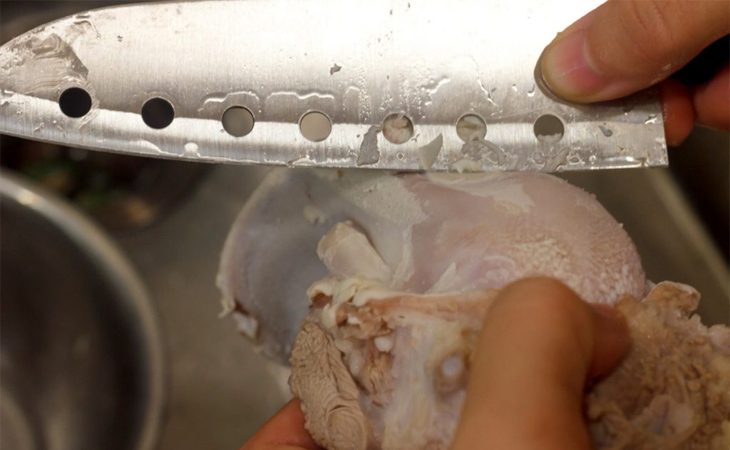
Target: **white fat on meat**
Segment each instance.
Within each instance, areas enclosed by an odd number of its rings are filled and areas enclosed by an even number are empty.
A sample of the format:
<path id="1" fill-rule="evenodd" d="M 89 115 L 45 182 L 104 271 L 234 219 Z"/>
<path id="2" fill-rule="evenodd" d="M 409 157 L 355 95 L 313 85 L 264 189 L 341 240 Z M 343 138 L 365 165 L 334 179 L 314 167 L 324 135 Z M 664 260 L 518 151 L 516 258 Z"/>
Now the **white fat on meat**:
<path id="1" fill-rule="evenodd" d="M 533 173 L 507 173 L 462 175 L 394 174 L 365 171 L 281 170 L 272 170 L 246 204 L 229 233 L 222 256 L 218 279 L 225 313 L 236 313 L 241 332 L 252 339 L 264 354 L 281 362 L 287 362 L 296 334 L 309 310 L 301 294 L 316 280 L 328 275 L 377 282 L 387 289 L 413 293 L 448 293 L 499 288 L 521 277 L 542 275 L 560 279 L 584 298 L 596 302 L 612 303 L 626 293 L 640 298 L 646 291 L 646 282 L 638 254 L 626 232 L 591 195 L 553 176 Z"/>
<path id="2" fill-rule="evenodd" d="M 441 257 L 452 260 L 445 272 L 421 293 L 392 288 L 393 268 L 387 265 L 364 234 L 349 222 L 335 226 L 320 242 L 319 253 L 332 275 L 313 284 L 308 293 L 313 307 L 293 347 L 291 388 L 302 399 L 307 427 L 320 445 L 330 449 L 448 449 L 461 414 L 473 354 L 484 316 L 498 291 L 480 277 L 480 288 L 464 290 L 452 255 L 447 250 Z M 730 329 L 721 325 L 706 329 L 693 313 L 700 295 L 689 286 L 666 282 L 653 286 L 646 296 L 629 294 L 609 299 L 627 318 L 634 341 L 630 354 L 615 373 L 594 386 L 586 398 L 586 414 L 594 444 L 598 449 L 682 449 L 689 448 L 726 449 L 730 439 Z M 339 355 L 342 369 L 349 375 L 347 402 L 331 401 L 336 389 L 324 393 L 321 381 L 313 392 L 311 379 L 332 379 L 325 368 L 302 362 L 302 348 L 311 348 L 308 335 L 312 330 L 329 337 L 326 353 Z M 555 261 L 571 268 L 571 252 L 562 253 L 551 237 L 542 242 L 515 245 L 519 252 L 530 252 L 536 259 L 531 267 L 539 274 L 546 270 L 540 261 Z M 610 279 L 624 278 L 621 290 L 631 286 L 633 275 L 619 269 Z M 509 211 L 518 213 L 534 206 L 522 198 L 519 205 L 502 205 Z M 346 415 L 340 428 L 321 418 L 329 415 Z M 579 284 L 590 292 L 606 294 L 599 278 L 596 286 Z M 358 439 L 335 443 L 331 436 L 347 436 L 351 434 Z M 607 246 L 613 256 L 632 253 Z M 457 245 L 458 249 L 472 255 L 479 250 Z M 490 268 L 510 265 L 498 260 Z M 356 401 L 352 401 L 352 385 L 357 389 Z M 502 252 L 500 258 L 514 258 L 513 254 Z M 511 274 L 499 280 L 503 285 L 509 281 Z M 416 263 L 414 277 L 422 276 Z"/>
<path id="3" fill-rule="evenodd" d="M 390 282 L 391 270 L 372 246 L 369 240 L 361 231 L 357 230 L 351 222 L 347 221 L 335 225 L 320 242 L 317 248 L 317 254 L 332 275 L 343 278 L 356 276 L 386 283 Z"/>
<path id="4" fill-rule="evenodd" d="M 627 233 L 593 196 L 557 178 L 536 173 L 505 173 L 473 175 L 390 174 L 362 171 L 272 170 L 240 213 L 225 243 L 218 280 L 225 310 L 233 314 L 242 332 L 254 340 L 265 355 L 291 364 L 290 388 L 301 400 L 307 428 L 321 446 L 331 449 L 448 449 L 461 410 L 476 340 L 492 299 L 508 283 L 527 276 L 548 276 L 561 280 L 587 301 L 614 304 L 627 318 L 635 341 L 630 354 L 615 373 L 593 387 L 586 399 L 586 414 L 596 449 L 730 449 L 730 329 L 725 326 L 704 327 L 692 313 L 699 296 L 692 288 L 672 283 L 651 284 L 645 278 L 638 253 Z"/>
<path id="5" fill-rule="evenodd" d="M 384 178 L 363 187 L 366 191 L 356 194 L 348 193 L 351 201 L 372 214 L 359 216 L 360 221 L 348 221 L 335 225 L 318 245 L 318 254 L 332 275 L 379 280 L 387 287 L 410 292 L 432 293 L 501 288 L 511 281 L 531 275 L 544 275 L 560 279 L 584 298 L 597 302 L 615 302 L 622 294 L 643 295 L 646 282 L 638 254 L 628 235 L 592 195 L 557 178 L 546 175 L 517 173 L 474 176 L 460 175 L 412 175 Z M 393 191 L 393 196 L 383 195 L 385 189 Z"/>
<path id="6" fill-rule="evenodd" d="M 367 284 L 353 290 L 351 282 L 346 289 L 362 298 L 357 306 L 352 300 L 341 302 L 334 321 L 325 320 L 325 308 L 314 307 L 294 346 L 290 384 L 295 395 L 302 398 L 307 427 L 320 444 L 331 450 L 356 449 L 447 449 L 453 437 L 463 404 L 471 360 L 483 320 L 498 290 L 479 290 L 456 294 L 415 294 L 393 291 L 389 293 Z M 632 350 L 616 371 L 592 387 L 586 398 L 586 415 L 595 449 L 676 450 L 698 448 L 713 450 L 726 450 L 730 441 L 730 354 L 723 341 L 730 330 L 723 326 L 704 327 L 692 312 L 699 296 L 696 292 L 688 293 L 685 286 L 666 282 L 657 284 L 643 301 L 626 295 L 615 305 L 627 319 L 633 340 Z M 334 353 L 347 372 L 348 386 L 357 388 L 356 401 L 352 401 L 353 390 L 348 391 L 347 406 L 331 398 L 338 391 L 330 384 L 307 390 L 307 382 L 331 378 L 329 366 L 302 365 L 301 348 L 311 348 L 309 332 L 313 328 L 329 338 L 328 348 L 318 348 L 319 353 Z M 348 417 L 347 426 L 339 429 L 316 417 L 327 417 L 327 402 Z M 359 436 L 356 442 L 347 440 L 341 445 L 316 438 L 322 435 L 350 436 Z M 370 292 L 376 294 L 368 301 L 361 301 Z M 348 283 L 331 279 L 330 283 Z"/>

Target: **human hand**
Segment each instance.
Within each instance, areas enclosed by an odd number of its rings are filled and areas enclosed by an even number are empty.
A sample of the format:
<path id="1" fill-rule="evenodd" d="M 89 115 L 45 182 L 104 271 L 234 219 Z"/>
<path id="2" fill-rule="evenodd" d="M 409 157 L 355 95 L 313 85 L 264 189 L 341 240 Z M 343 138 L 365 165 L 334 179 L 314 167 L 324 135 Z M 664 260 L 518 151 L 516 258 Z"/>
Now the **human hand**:
<path id="1" fill-rule="evenodd" d="M 560 282 L 544 277 L 516 282 L 503 290 L 489 310 L 472 367 L 466 403 L 453 446 L 453 450 L 503 449 L 588 449 L 590 445 L 582 414 L 582 402 L 586 385 L 593 379 L 607 373 L 621 360 L 629 345 L 628 331 L 622 318 L 608 306 L 590 306 Z M 241 450 L 313 450 L 319 448 L 305 430 L 299 401 L 290 402 L 260 429 Z"/>
<path id="2" fill-rule="evenodd" d="M 606 306 L 591 306 L 579 299 L 575 293 L 556 280 L 544 278 L 535 278 L 516 282 L 504 289 L 489 309 L 471 368 L 466 401 L 451 450 L 507 449 L 515 450 L 528 449 L 554 450 L 591 448 L 582 408 L 586 386 L 594 379 L 608 373 L 616 366 L 628 349 L 629 341 L 628 329 L 623 319 L 613 308 Z"/>
<path id="3" fill-rule="evenodd" d="M 609 0 L 559 34 L 544 52 L 539 65 L 545 84 L 558 96 L 581 104 L 619 98 L 660 82 L 667 141 L 670 145 L 677 145 L 689 135 L 695 122 L 722 129 L 730 129 L 730 64 L 726 66 L 709 81 L 697 87 L 690 88 L 668 77 L 681 68 L 710 44 L 730 33 L 730 3 L 726 0 Z"/>
<path id="4" fill-rule="evenodd" d="M 289 402 L 274 416 L 265 423 L 259 431 L 243 446 L 241 450 L 318 450 L 320 449 L 307 432 L 304 426 L 304 417 L 300 407 L 300 401 L 295 399 Z"/>

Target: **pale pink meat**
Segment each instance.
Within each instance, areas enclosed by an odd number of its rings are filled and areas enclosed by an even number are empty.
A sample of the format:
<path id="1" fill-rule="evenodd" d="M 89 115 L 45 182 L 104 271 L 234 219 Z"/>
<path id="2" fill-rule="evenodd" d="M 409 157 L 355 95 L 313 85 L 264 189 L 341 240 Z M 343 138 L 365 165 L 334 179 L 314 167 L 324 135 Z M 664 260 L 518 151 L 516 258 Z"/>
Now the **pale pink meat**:
<path id="1" fill-rule="evenodd" d="M 302 399 L 307 428 L 319 443 L 329 449 L 447 449 L 459 419 L 475 343 L 485 314 L 497 291 L 478 290 L 465 293 L 418 295 L 388 291 L 376 285 L 349 280 L 330 279 L 314 285 L 309 294 L 319 298 L 293 348 L 291 386 L 294 394 Z M 651 290 L 643 301 L 626 295 L 616 305 L 626 317 L 633 337 L 632 350 L 617 370 L 594 386 L 586 397 L 586 418 L 596 449 L 676 450 L 683 449 L 724 450 L 730 448 L 730 348 L 726 347 L 730 328 L 718 325 L 708 329 L 692 314 L 700 295 L 690 287 L 664 281 Z M 335 363 L 324 368 L 310 362 L 324 354 L 335 354 Z M 335 373 L 343 379 L 323 389 L 321 381 Z M 327 336 L 327 345 L 312 346 L 313 337 Z M 346 401 L 340 401 L 335 386 L 346 386 Z M 337 438 L 356 435 L 358 440 Z"/>
<path id="2" fill-rule="evenodd" d="M 379 255 L 383 245 L 371 242 L 365 228 L 351 221 L 336 224 L 318 245 L 318 254 L 332 275 L 313 284 L 308 292 L 313 307 L 292 351 L 292 392 L 303 400 L 307 427 L 322 446 L 332 449 L 447 449 L 461 413 L 474 347 L 484 317 L 498 289 L 516 279 L 531 275 L 548 275 L 561 279 L 589 301 L 613 303 L 627 316 L 635 338 L 632 352 L 617 372 L 594 387 L 586 399 L 586 412 L 596 449 L 724 449 L 730 438 L 730 361 L 727 350 L 727 327 L 708 330 L 689 314 L 696 308 L 699 295 L 690 287 L 664 282 L 646 294 L 644 276 L 635 249 L 625 232 L 594 198 L 552 177 L 522 174 L 475 178 L 402 177 L 402 186 L 419 200 L 426 218 L 407 229 L 405 259 Z M 303 362 L 317 357 L 308 343 L 310 334 L 328 336 L 330 352 L 342 355 L 335 372 L 348 375 L 348 403 L 332 402 L 333 392 L 325 396 L 311 383 L 324 375 Z M 332 423 L 358 424 L 352 430 Z M 410 270 L 402 270 L 403 260 L 409 261 Z M 342 436 L 357 436 L 356 440 L 342 440 Z M 328 406 L 318 399 L 330 398 Z M 358 400 L 351 398 L 355 386 Z"/>
<path id="3" fill-rule="evenodd" d="M 593 196 L 557 178 L 543 174 L 507 173 L 488 175 L 396 175 L 357 171 L 272 171 L 240 215 L 226 242 L 219 277 L 226 311 L 233 313 L 241 332 L 254 339 L 266 355 L 291 363 L 290 389 L 302 402 L 307 428 L 319 444 L 328 449 L 448 449 L 461 410 L 475 342 L 491 300 L 499 289 L 521 277 L 541 275 L 560 279 L 587 301 L 614 304 L 627 316 L 635 339 L 632 352 L 616 373 L 596 386 L 586 398 L 586 414 L 597 449 L 730 449 L 730 330 L 723 325 L 707 329 L 692 315 L 699 295 L 690 287 L 664 282 L 649 292 L 638 253 L 629 236 Z"/>
<path id="4" fill-rule="evenodd" d="M 508 173 L 461 175 L 413 174 L 399 175 L 357 171 L 275 170 L 269 175 L 249 201 L 232 228 L 224 249 L 219 276 L 225 310 L 232 313 L 242 332 L 259 343 L 264 354 L 286 362 L 297 331 L 308 311 L 302 294 L 312 282 L 330 273 L 341 278 L 354 277 L 377 280 L 386 288 L 413 293 L 463 292 L 475 289 L 497 289 L 516 279 L 537 274 L 560 279 L 588 301 L 612 303 L 625 294 L 642 297 L 646 282 L 637 250 L 620 224 L 590 194 L 555 177 L 534 173 Z M 327 233 L 328 237 L 319 247 L 319 258 L 315 251 L 318 241 Z"/>
<path id="5" fill-rule="evenodd" d="M 371 189 L 399 187 L 393 195 L 405 198 L 388 199 L 364 194 L 360 200 L 365 208 L 372 208 L 375 215 L 368 221 L 337 225 L 320 246 L 320 258 L 333 275 L 372 278 L 373 274 L 391 288 L 418 293 L 454 292 L 488 288 L 499 288 L 512 281 L 530 275 L 547 275 L 560 279 L 585 298 L 597 302 L 613 302 L 624 294 L 642 296 L 645 286 L 645 278 L 636 249 L 627 234 L 593 196 L 557 178 L 541 174 L 514 173 L 487 175 L 416 175 L 383 177 L 383 186 L 373 185 Z M 342 246 L 340 261 L 332 260 L 338 240 L 351 244 L 347 250 Z M 362 237 L 352 233 L 345 241 L 346 227 L 363 231 Z M 372 263 L 366 268 L 364 259 Z M 354 248 L 355 240 L 362 245 Z"/>
<path id="6" fill-rule="evenodd" d="M 627 234 L 593 196 L 557 178 L 546 175 L 521 173 L 474 177 L 437 176 L 404 178 L 405 187 L 417 196 L 430 219 L 413 226 L 413 251 L 414 273 L 402 287 L 416 292 L 444 292 L 486 288 L 499 288 L 511 281 L 530 275 L 547 275 L 560 279 L 585 298 L 597 302 L 613 302 L 622 294 L 643 295 L 645 282 L 640 260 L 633 244 Z"/>

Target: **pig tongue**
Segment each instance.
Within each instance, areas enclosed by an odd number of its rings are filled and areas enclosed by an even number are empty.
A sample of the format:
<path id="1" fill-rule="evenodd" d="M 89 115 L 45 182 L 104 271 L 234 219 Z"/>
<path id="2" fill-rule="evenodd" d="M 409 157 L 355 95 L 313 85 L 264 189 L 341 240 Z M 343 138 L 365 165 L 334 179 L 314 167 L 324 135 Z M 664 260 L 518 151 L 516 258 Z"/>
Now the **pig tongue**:
<path id="1" fill-rule="evenodd" d="M 242 332 L 255 340 L 269 357 L 286 362 L 294 339 L 309 308 L 303 292 L 315 281 L 331 273 L 341 278 L 358 277 L 374 280 L 391 289 L 416 293 L 452 293 L 480 289 L 495 289 L 523 276 L 544 275 L 561 279 L 587 301 L 614 302 L 623 294 L 642 297 L 645 283 L 639 257 L 627 234 L 590 194 L 548 175 L 524 173 L 464 176 L 407 174 L 399 175 L 360 171 L 346 172 L 273 169 L 248 202 L 230 232 L 223 253 L 218 280 L 226 312 L 232 312 Z M 318 242 L 336 223 L 351 222 L 340 227 L 340 236 L 332 234 L 319 245 L 320 262 L 316 251 Z"/>
<path id="2" fill-rule="evenodd" d="M 409 194 L 411 206 L 416 205 L 422 217 L 409 224 L 394 212 L 392 219 L 400 228 L 382 233 L 376 217 L 361 223 L 338 224 L 320 242 L 317 253 L 331 274 L 341 277 L 359 277 L 382 281 L 390 288 L 422 293 L 462 292 L 477 289 L 497 289 L 517 279 L 532 275 L 546 275 L 561 279 L 584 298 L 597 302 L 614 302 L 624 294 L 641 297 L 644 292 L 644 276 L 635 247 L 623 229 L 592 196 L 554 177 L 536 174 L 499 174 L 488 176 L 401 176 L 399 186 Z"/>

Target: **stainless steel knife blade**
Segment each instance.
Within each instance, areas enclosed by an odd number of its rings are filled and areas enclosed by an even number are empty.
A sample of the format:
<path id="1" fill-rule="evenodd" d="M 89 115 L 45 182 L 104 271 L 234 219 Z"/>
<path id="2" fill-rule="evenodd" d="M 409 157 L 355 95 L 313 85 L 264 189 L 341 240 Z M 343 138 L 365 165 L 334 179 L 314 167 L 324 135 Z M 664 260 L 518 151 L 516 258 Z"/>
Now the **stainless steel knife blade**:
<path id="1" fill-rule="evenodd" d="M 86 148 L 139 155 L 211 162 L 411 170 L 532 170 L 551 171 L 655 166 L 667 163 L 661 111 L 654 92 L 643 92 L 625 100 L 583 107 L 558 101 L 542 89 L 534 71 L 541 51 L 553 36 L 600 1 L 504 0 L 414 1 L 237 0 L 141 4 L 104 8 L 64 18 L 25 33 L 0 48 L 0 133 Z"/>

